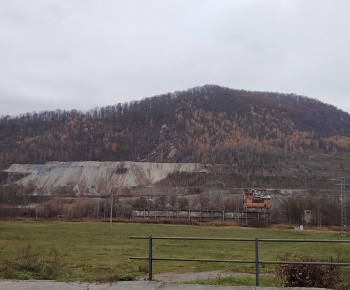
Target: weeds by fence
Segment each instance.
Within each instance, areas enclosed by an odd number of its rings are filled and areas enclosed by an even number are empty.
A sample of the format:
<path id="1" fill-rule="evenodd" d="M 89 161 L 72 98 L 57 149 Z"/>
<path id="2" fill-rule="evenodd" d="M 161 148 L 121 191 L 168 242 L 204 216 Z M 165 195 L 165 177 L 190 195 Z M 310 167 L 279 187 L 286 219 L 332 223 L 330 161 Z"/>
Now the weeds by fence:
<path id="1" fill-rule="evenodd" d="M 0 249 L 0 272 L 3 278 L 8 279 L 22 279 L 26 280 L 31 279 L 36 279 L 49 280 L 56 279 L 63 270 L 64 266 L 61 258 L 56 251 L 52 251 L 51 256 L 40 256 L 32 251 L 31 245 L 28 245 L 23 251 L 19 252 L 17 257 L 13 259 L 8 259 L 2 257 L 1 253 L 4 248 Z"/>

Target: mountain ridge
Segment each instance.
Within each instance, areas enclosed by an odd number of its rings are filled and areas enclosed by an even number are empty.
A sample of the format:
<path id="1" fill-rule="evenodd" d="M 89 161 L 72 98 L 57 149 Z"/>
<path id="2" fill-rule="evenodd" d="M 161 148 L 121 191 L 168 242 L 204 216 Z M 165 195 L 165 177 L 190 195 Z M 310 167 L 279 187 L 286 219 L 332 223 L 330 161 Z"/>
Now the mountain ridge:
<path id="1" fill-rule="evenodd" d="M 273 164 L 282 159 L 294 158 L 317 152 L 329 154 L 350 153 L 350 115 L 331 105 L 325 104 L 318 100 L 293 94 L 286 94 L 229 89 L 215 85 L 206 85 L 182 91 L 178 91 L 127 103 L 93 109 L 84 113 L 77 110 L 33 113 L 28 113 L 14 118 L 6 117 L 0 118 L 0 169 L 4 169 L 14 163 L 43 163 L 51 161 L 123 161 L 174 162 L 225 163 L 237 164 L 241 172 L 254 172 L 254 167 L 262 167 L 266 164 Z M 163 138 L 161 131 L 165 124 L 167 131 Z"/>

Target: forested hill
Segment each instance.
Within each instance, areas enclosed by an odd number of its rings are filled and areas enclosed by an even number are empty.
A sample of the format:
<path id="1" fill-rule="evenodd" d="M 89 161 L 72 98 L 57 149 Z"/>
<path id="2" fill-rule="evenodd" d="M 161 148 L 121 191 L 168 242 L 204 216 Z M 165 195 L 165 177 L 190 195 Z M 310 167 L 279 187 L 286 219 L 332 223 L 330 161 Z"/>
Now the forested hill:
<path id="1" fill-rule="evenodd" d="M 48 161 L 82 161 L 86 160 L 103 161 L 137 161 L 223 163 L 237 164 L 243 169 L 250 170 L 251 164 L 267 162 L 269 159 L 290 154 L 305 154 L 309 152 L 333 153 L 338 152 L 350 152 L 350 115 L 332 106 L 310 98 L 289 94 L 235 90 L 212 85 L 208 85 L 183 91 L 166 94 L 128 103 L 94 109 L 88 112 L 57 110 L 53 112 L 28 113 L 17 117 L 1 117 L 0 122 L 0 170 L 14 163 L 44 163 Z"/>

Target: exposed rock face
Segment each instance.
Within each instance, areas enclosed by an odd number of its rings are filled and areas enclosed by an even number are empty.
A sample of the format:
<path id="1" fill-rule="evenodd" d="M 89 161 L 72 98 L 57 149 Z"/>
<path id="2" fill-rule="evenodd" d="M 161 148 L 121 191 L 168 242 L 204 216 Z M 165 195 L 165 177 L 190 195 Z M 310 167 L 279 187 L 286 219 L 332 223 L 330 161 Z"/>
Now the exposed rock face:
<path id="1" fill-rule="evenodd" d="M 160 133 L 159 143 L 155 149 L 147 156 L 147 158 L 142 159 L 138 159 L 143 161 L 148 160 L 154 160 L 162 162 L 170 162 L 168 163 L 175 162 L 178 158 L 178 150 L 177 133 L 173 129 L 171 132 L 165 123 L 161 128 Z"/>
<path id="2" fill-rule="evenodd" d="M 209 172 L 204 164 L 190 163 L 149 163 L 145 162 L 141 163 L 133 162 L 88 162 L 51 162 L 44 164 L 13 164 L 5 172 L 10 176 L 24 176 L 14 182 L 21 186 L 35 188 L 33 194 L 49 195 L 57 193 L 60 189 L 64 188 L 66 192 L 70 194 L 103 195 L 107 194 L 113 189 L 125 187 L 146 187 L 154 185 L 164 179 L 170 174 L 177 172 Z"/>

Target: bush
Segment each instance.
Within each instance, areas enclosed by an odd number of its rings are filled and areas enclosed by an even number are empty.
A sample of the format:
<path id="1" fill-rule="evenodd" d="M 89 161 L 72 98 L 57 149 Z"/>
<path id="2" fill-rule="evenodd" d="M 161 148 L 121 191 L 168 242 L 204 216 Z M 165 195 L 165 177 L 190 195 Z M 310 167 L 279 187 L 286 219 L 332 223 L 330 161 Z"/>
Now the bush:
<path id="1" fill-rule="evenodd" d="M 148 265 L 144 264 L 141 264 L 138 266 L 139 272 L 143 273 L 147 273 L 149 272 L 149 268 Z"/>
<path id="2" fill-rule="evenodd" d="M 285 287 L 309 287 L 330 288 L 334 289 L 336 284 L 340 282 L 340 270 L 339 266 L 329 265 L 315 265 L 293 264 L 280 264 L 277 269 L 277 273 L 279 277 L 285 280 Z M 302 256 L 296 256 L 291 258 L 287 257 L 282 258 L 284 261 L 301 262 L 314 262 L 311 258 Z"/>

